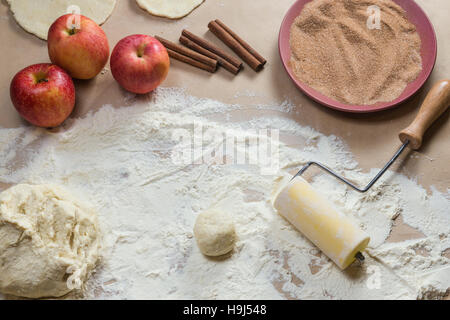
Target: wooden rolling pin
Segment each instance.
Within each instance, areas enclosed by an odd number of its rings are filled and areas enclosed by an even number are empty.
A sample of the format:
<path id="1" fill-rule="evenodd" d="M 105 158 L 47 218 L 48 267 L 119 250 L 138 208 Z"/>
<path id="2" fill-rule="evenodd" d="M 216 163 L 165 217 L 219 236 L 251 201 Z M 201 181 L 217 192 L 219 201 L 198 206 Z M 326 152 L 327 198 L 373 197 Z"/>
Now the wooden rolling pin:
<path id="1" fill-rule="evenodd" d="M 320 163 L 313 161 L 307 163 L 281 190 L 277 195 L 273 203 L 275 208 L 304 235 L 343 270 L 356 260 L 363 261 L 364 257 L 363 253 L 370 240 L 369 236 L 343 214 L 336 210 L 326 197 L 322 196 L 307 183 L 301 176 L 311 165 L 315 165 L 360 192 L 366 192 L 384 173 L 408 145 L 413 149 L 418 149 L 421 145 L 424 133 L 436 119 L 446 111 L 450 103 L 450 80 L 441 80 L 433 86 L 424 101 L 416 117 L 409 127 L 400 132 L 400 138 L 403 144 L 393 157 L 365 188 L 359 188 L 345 178 Z"/>
<path id="2" fill-rule="evenodd" d="M 419 149 L 422 144 L 423 136 L 432 123 L 436 120 L 446 111 L 450 104 L 450 80 L 441 80 L 434 85 L 426 97 L 415 119 L 408 127 L 401 131 L 399 135 L 400 139 L 403 143 L 409 142 L 409 147 L 415 150 Z"/>

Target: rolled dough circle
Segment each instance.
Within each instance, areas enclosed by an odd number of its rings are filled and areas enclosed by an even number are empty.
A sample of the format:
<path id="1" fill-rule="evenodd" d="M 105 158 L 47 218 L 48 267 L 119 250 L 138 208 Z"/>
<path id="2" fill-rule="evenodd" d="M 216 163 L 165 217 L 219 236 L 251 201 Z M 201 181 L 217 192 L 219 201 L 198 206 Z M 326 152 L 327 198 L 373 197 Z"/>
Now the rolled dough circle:
<path id="1" fill-rule="evenodd" d="M 57 18 L 65 14 L 74 12 L 67 12 L 69 8 L 79 7 L 80 12 L 75 12 L 85 16 L 91 19 L 100 25 L 104 23 L 112 13 L 116 4 L 116 0 L 41 0 L 37 1 L 23 0 L 7 0 L 16 21 L 20 26 L 28 32 L 42 39 L 47 40 L 48 29 Z"/>
<path id="2" fill-rule="evenodd" d="M 178 19 L 188 15 L 190 13 L 196 8 L 204 2 L 204 0 L 136 0 L 138 6 L 145 10 L 149 13 L 153 15 L 167 18 L 172 19 Z"/>
<path id="3" fill-rule="evenodd" d="M 214 209 L 212 210 L 206 211 L 198 215 L 194 228 L 194 233 L 199 249 L 204 255 L 211 256 L 218 256 L 223 255 L 229 252 L 233 249 L 236 238 L 235 226 L 232 219 L 229 214 L 219 210 Z"/>
<path id="4" fill-rule="evenodd" d="M 20 184 L 0 193 L 0 293 L 32 298 L 62 296 L 74 289 L 80 289 L 95 267 L 98 259 L 98 253 L 100 246 L 100 234 L 98 226 L 96 213 L 75 200 L 67 192 L 56 186 L 48 185 L 34 185 Z"/>

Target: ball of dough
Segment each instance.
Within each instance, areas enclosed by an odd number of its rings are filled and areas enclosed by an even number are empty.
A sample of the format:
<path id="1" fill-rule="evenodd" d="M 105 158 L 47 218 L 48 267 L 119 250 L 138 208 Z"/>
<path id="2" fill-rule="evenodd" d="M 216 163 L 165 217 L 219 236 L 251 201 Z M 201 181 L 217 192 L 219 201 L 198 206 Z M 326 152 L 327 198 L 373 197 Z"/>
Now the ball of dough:
<path id="1" fill-rule="evenodd" d="M 198 215 L 194 228 L 194 233 L 198 246 L 203 254 L 209 256 L 219 256 L 230 252 L 233 248 L 236 237 L 235 227 L 232 218 L 224 212 L 219 210 L 209 210 Z"/>
<path id="2" fill-rule="evenodd" d="M 95 267 L 100 246 L 100 237 L 96 213 L 80 204 L 75 200 L 67 192 L 56 186 L 46 185 L 32 185 L 20 184 L 0 193 L 0 292 L 13 295 L 32 298 L 62 296 L 74 289 L 80 289 Z"/>

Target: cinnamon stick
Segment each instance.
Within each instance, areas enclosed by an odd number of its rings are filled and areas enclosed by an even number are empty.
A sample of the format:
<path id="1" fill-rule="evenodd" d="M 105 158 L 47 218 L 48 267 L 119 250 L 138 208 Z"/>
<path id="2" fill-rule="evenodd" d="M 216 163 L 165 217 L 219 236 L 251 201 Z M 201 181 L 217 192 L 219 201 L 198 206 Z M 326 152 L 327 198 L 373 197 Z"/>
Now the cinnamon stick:
<path id="1" fill-rule="evenodd" d="M 213 44 L 207 41 L 184 29 L 182 32 L 182 35 L 206 49 L 214 53 L 233 65 L 238 68 L 242 68 L 242 62 L 227 53 Z"/>
<path id="2" fill-rule="evenodd" d="M 207 71 L 213 73 L 216 71 L 216 68 L 189 57 L 179 53 L 169 48 L 166 48 L 168 53 L 170 57 L 188 64 L 193 66 Z"/>
<path id="3" fill-rule="evenodd" d="M 217 68 L 217 64 L 218 64 L 217 60 L 216 60 L 185 47 L 177 44 L 158 36 L 154 37 L 163 44 L 166 49 L 169 49 L 187 57 L 191 59 L 196 60 L 205 65 L 207 65 L 211 67 L 215 71 Z"/>
<path id="4" fill-rule="evenodd" d="M 215 22 L 231 35 L 234 38 L 248 51 L 259 61 L 264 65 L 267 63 L 266 59 L 262 57 L 259 53 L 246 42 L 228 27 L 221 21 L 218 19 L 216 19 Z"/>
<path id="5" fill-rule="evenodd" d="M 261 70 L 264 64 L 255 57 L 230 34 L 215 21 L 211 21 L 208 25 L 208 27 L 213 34 L 214 34 L 221 40 L 229 47 L 240 57 L 253 69 L 257 71 Z"/>
<path id="6" fill-rule="evenodd" d="M 227 61 L 218 55 L 206 49 L 193 41 L 182 35 L 181 36 L 179 40 L 180 42 L 181 43 L 187 47 L 200 53 L 213 59 L 217 60 L 220 66 L 234 74 L 237 74 L 240 70 L 241 69 L 237 67 Z"/>

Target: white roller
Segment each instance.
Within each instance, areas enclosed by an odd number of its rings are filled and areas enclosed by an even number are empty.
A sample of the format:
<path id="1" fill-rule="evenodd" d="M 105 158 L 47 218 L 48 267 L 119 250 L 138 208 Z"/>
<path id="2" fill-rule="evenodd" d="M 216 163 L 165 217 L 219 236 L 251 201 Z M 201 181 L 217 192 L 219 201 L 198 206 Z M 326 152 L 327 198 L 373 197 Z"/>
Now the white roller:
<path id="1" fill-rule="evenodd" d="M 275 198 L 274 205 L 278 212 L 283 216 L 291 223 L 305 236 L 319 248 L 342 269 L 346 268 L 355 260 L 355 256 L 358 252 L 362 252 L 367 246 L 370 239 L 368 235 L 357 226 L 351 219 L 335 209 L 331 203 L 312 188 L 313 187 L 301 177 L 297 177 L 284 186 Z"/>

